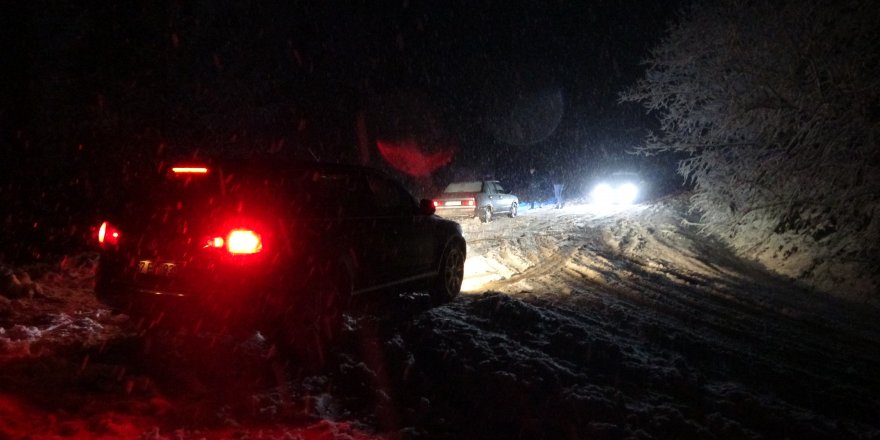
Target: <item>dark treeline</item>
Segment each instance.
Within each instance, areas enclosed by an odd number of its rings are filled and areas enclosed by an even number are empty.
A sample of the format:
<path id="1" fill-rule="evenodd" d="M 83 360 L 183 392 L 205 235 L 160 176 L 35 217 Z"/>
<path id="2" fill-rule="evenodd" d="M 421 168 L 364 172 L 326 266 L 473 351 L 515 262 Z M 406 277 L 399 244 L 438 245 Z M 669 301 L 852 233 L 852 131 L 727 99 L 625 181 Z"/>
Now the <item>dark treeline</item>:
<path id="1" fill-rule="evenodd" d="M 4 4 L 3 49 L 0 118 L 0 253 L 6 259 L 44 258 L 80 245 L 107 202 L 164 160 L 199 155 L 272 155 L 370 164 L 388 169 L 375 150 L 376 138 L 412 138 L 429 150 L 433 141 L 456 148 L 456 160 L 428 182 L 409 179 L 410 186 L 434 185 L 462 169 L 493 174 L 514 181 L 534 165 L 545 172 L 564 172 L 574 180 L 600 162 L 613 162 L 640 141 L 649 122 L 637 106 L 619 107 L 615 93 L 638 77 L 641 61 L 674 9 L 660 2 L 626 9 L 616 4 L 444 4 L 350 5 L 342 9 L 331 2 L 295 2 L 183 1 L 122 3 L 41 1 Z"/>

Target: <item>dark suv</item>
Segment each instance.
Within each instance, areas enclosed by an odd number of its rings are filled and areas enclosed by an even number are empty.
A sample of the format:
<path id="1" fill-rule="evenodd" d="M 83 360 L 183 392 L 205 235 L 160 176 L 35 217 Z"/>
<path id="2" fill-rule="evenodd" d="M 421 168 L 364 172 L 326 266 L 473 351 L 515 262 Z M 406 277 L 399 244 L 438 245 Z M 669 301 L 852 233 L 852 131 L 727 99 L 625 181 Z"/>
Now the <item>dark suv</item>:
<path id="1" fill-rule="evenodd" d="M 328 337 L 341 319 L 340 312 L 350 298 L 367 293 L 424 287 L 438 303 L 457 296 L 462 282 L 466 247 L 459 224 L 434 216 L 434 208 L 428 199 L 418 203 L 400 184 L 379 171 L 363 167 L 312 163 L 275 164 L 268 166 L 203 164 L 163 168 L 155 180 L 142 181 L 115 213 L 107 217 L 96 233 L 102 249 L 95 290 L 100 300 L 143 319 L 147 327 L 167 319 L 197 328 L 210 322 L 227 327 L 243 324 L 292 337 Z"/>

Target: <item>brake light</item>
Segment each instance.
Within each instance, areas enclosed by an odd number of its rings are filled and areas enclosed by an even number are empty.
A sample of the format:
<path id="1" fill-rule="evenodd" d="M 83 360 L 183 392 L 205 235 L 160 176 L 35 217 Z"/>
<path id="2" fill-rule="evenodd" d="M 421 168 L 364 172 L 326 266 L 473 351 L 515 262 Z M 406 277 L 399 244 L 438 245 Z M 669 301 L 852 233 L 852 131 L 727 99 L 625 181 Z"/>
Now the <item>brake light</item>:
<path id="1" fill-rule="evenodd" d="M 475 199 L 468 199 L 464 201 L 465 206 L 475 206 Z"/>
<path id="2" fill-rule="evenodd" d="M 204 167 L 172 167 L 172 171 L 176 174 L 205 174 L 208 172 L 208 168 Z"/>
<path id="3" fill-rule="evenodd" d="M 257 233 L 249 229 L 234 229 L 225 237 L 215 237 L 209 240 L 205 244 L 205 248 L 211 248 L 220 249 L 225 247 L 228 252 L 233 255 L 246 254 L 255 254 L 263 249 L 263 238 Z"/>
<path id="4" fill-rule="evenodd" d="M 253 254 L 261 251 L 262 247 L 262 241 L 261 236 L 252 230 L 244 229 L 236 229 L 231 231 L 225 241 L 226 247 L 229 252 L 233 254 Z M 218 243 L 222 246 L 224 240 L 220 237 L 216 237 L 212 242 L 216 248 Z"/>
<path id="5" fill-rule="evenodd" d="M 118 244 L 120 234 L 119 230 L 114 227 L 108 222 L 104 221 L 100 226 L 98 230 L 97 237 L 98 241 L 101 246 L 110 245 L 114 245 Z"/>
<path id="6" fill-rule="evenodd" d="M 441 203 L 438 201 L 434 200 L 433 202 L 433 206 L 435 207 L 439 207 Z"/>

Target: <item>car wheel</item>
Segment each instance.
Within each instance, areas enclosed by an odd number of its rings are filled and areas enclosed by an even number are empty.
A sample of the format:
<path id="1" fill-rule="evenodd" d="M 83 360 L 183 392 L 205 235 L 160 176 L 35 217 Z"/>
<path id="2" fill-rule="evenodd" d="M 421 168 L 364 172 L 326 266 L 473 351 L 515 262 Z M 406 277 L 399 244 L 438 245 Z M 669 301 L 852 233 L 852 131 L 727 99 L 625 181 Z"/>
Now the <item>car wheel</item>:
<path id="1" fill-rule="evenodd" d="M 464 265 L 466 253 L 464 244 L 460 242 L 454 242 L 447 246 L 441 259 L 440 268 L 431 290 L 431 296 L 435 303 L 439 304 L 447 302 L 454 298 L 459 294 L 463 280 Z"/>
<path id="2" fill-rule="evenodd" d="M 481 209 L 479 213 L 479 217 L 481 222 L 486 223 L 490 222 L 492 218 L 492 212 L 490 207 L 486 206 Z"/>
<path id="3" fill-rule="evenodd" d="M 517 203 L 513 203 L 510 208 L 508 215 L 511 218 L 515 218 L 517 215 L 517 209 L 518 207 Z"/>

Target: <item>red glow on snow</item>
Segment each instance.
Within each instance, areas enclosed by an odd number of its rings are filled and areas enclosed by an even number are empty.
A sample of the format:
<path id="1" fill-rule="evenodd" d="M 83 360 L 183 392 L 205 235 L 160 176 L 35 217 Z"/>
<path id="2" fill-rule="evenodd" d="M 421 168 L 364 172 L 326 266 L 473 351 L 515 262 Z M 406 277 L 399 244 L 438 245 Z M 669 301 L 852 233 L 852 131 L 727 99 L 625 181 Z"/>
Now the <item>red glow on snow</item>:
<path id="1" fill-rule="evenodd" d="M 0 436 L 9 435 L 9 438 L 15 438 L 15 435 L 25 435 L 29 424 L 27 415 L 32 413 L 31 409 L 26 407 L 14 397 L 6 394 L 0 394 Z"/>
<path id="2" fill-rule="evenodd" d="M 125 413 L 100 405 L 89 404 L 89 408 L 76 411 L 55 411 L 31 404 L 12 394 L 0 393 L 0 438 L 21 439 L 62 439 L 79 440 L 145 438 L 173 438 L 173 435 L 161 436 L 157 426 L 175 403 L 161 397 L 145 398 L 139 401 L 123 400 L 107 406 L 133 408 L 135 413 Z M 197 426 L 198 438 L 237 438 L 250 437 L 242 433 L 260 433 L 266 438 L 286 438 L 290 437 L 311 440 L 334 438 L 347 438 L 355 440 L 376 440 L 388 438 L 382 435 L 361 431 L 358 424 L 344 421 L 316 420 L 311 423 L 275 424 L 258 423 L 242 426 Z"/>
<path id="3" fill-rule="evenodd" d="M 383 141 L 377 142 L 379 152 L 386 161 L 395 168 L 400 171 L 416 177 L 428 176 L 438 169 L 450 163 L 454 155 L 454 148 L 450 147 L 442 148 L 432 151 L 424 151 L 423 147 L 413 140 L 406 140 L 397 142 Z"/>

